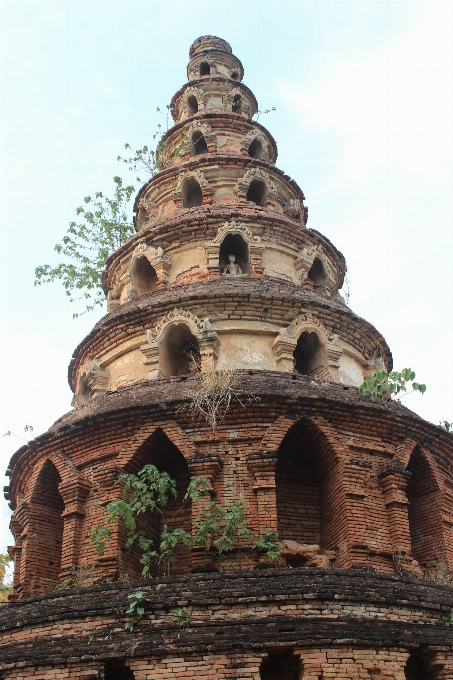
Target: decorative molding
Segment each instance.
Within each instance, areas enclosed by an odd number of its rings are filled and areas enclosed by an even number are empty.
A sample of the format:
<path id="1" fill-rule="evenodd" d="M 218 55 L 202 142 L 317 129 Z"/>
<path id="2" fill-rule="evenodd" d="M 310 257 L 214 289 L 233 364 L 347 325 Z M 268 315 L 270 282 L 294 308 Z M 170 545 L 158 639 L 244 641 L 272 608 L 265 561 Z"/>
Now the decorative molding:
<path id="1" fill-rule="evenodd" d="M 274 153 L 270 143 L 264 134 L 258 129 L 254 128 L 247 133 L 241 141 L 241 152 L 248 154 L 249 147 L 254 140 L 257 139 L 261 142 L 262 148 L 262 154 L 260 157 L 260 159 L 266 162 L 271 163 L 275 162 Z"/>
<path id="2" fill-rule="evenodd" d="M 232 220 L 226 222 L 218 228 L 216 236 L 211 241 L 204 244 L 207 253 L 208 267 L 208 271 L 218 271 L 219 267 L 219 260 L 220 246 L 227 235 L 232 234 L 240 234 L 249 248 L 249 263 L 253 269 L 261 268 L 262 257 L 262 253 L 264 246 L 261 242 L 261 238 L 255 235 L 249 230 L 245 224 Z"/>
<path id="3" fill-rule="evenodd" d="M 267 172 L 266 172 L 260 168 L 251 168 L 238 181 L 233 191 L 238 198 L 242 201 L 246 201 L 247 193 L 250 185 L 253 180 L 262 180 L 266 186 L 266 196 L 264 202 L 263 207 L 276 207 L 278 203 L 278 198 L 279 198 L 277 189 Z"/>
<path id="4" fill-rule="evenodd" d="M 90 400 L 95 398 L 101 394 L 107 392 L 110 378 L 110 374 L 108 370 L 101 367 L 98 361 L 92 360 L 88 365 L 81 369 L 80 375 L 75 396 L 73 400 L 73 407 L 78 408 L 85 406 Z"/>
<path id="5" fill-rule="evenodd" d="M 187 325 L 197 340 L 199 346 L 201 361 L 201 371 L 213 370 L 217 357 L 217 353 L 220 343 L 216 332 L 211 329 L 209 318 L 201 319 L 188 310 L 176 307 L 169 312 L 151 329 L 147 331 L 148 342 L 139 348 L 145 356 L 145 365 L 149 366 L 148 379 L 155 379 L 159 377 L 159 346 L 164 337 L 165 331 L 168 327 L 174 324 L 183 323 Z"/>
<path id="6" fill-rule="evenodd" d="M 332 379 L 339 382 L 339 361 L 343 350 L 338 341 L 338 335 L 328 332 L 322 323 L 309 311 L 298 316 L 287 328 L 282 328 L 273 343 L 272 348 L 276 358 L 276 362 L 279 370 L 290 372 L 294 371 L 294 358 L 293 354 L 296 347 L 298 339 L 304 331 L 316 332 L 325 350 L 328 370 Z"/>
<path id="7" fill-rule="evenodd" d="M 302 214 L 301 205 L 300 201 L 298 199 L 292 198 L 283 206 L 283 213 L 293 219 L 300 219 Z"/>
<path id="8" fill-rule="evenodd" d="M 183 195 L 182 191 L 185 181 L 191 178 L 195 179 L 199 185 L 202 193 L 203 203 L 209 203 L 214 193 L 214 189 L 202 171 L 194 170 L 188 170 L 180 173 L 174 191 L 172 192 L 174 203 L 179 203 L 181 208 L 183 208 Z"/>
<path id="9" fill-rule="evenodd" d="M 205 109 L 205 102 L 201 90 L 193 86 L 189 86 L 185 91 L 180 101 L 180 112 L 179 118 L 185 118 L 190 115 L 187 101 L 190 96 L 194 96 L 196 98 L 198 106 L 198 111 L 201 111 Z"/>
<path id="10" fill-rule="evenodd" d="M 302 284 L 304 284 L 315 259 L 318 258 L 322 263 L 326 276 L 326 289 L 329 294 L 337 288 L 336 274 L 332 267 L 321 246 L 319 245 L 305 247 L 298 255 L 294 264 L 296 271 L 300 271 L 299 279 Z"/>

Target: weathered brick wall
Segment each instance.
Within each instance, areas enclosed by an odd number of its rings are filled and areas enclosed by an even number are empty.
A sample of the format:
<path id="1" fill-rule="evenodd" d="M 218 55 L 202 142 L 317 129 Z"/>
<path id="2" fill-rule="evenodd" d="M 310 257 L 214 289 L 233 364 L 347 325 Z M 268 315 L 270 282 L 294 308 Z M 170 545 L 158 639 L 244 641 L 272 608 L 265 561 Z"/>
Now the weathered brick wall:
<path id="1" fill-rule="evenodd" d="M 334 551 L 336 567 L 362 566 L 392 573 L 396 556 L 408 571 L 415 570 L 414 557 L 425 568 L 451 560 L 451 523 L 450 486 L 452 478 L 451 437 L 397 406 L 385 409 L 357 397 L 357 391 L 333 385 L 318 386 L 303 378 L 261 373 L 243 376 L 243 388 L 257 394 L 261 400 L 243 406 L 233 402 L 224 424 L 215 430 L 196 426 L 175 410 L 191 386 L 190 380 L 167 380 L 154 387 L 130 388 L 97 400 L 99 412 L 71 413 L 47 434 L 16 454 L 9 495 L 16 506 L 13 527 L 16 534 L 16 591 L 18 595 L 49 590 L 55 586 L 58 556 L 51 551 L 61 544 L 61 578 L 70 575 L 70 569 L 94 566 L 93 578 L 117 578 L 121 570 L 132 578 L 140 577 L 139 553 L 124 551 L 125 533 L 122 527 L 112 527 L 113 535 L 102 557 L 97 556 L 89 537 L 91 529 L 106 522 L 106 504 L 121 493 L 116 481 L 120 471 L 136 471 L 149 462 L 176 477 L 180 501 L 191 476 L 208 474 L 210 464 L 215 466 L 212 481 L 217 500 L 226 505 L 240 497 L 249 508 L 252 528 L 278 528 L 280 537 Z M 53 489 L 54 507 L 43 512 L 39 497 L 39 474 L 45 475 L 48 490 Z M 187 550 L 180 551 L 173 573 L 188 573 L 196 565 Z M 197 510 L 189 507 L 174 520 L 189 531 Z"/>
<path id="2" fill-rule="evenodd" d="M 303 668 L 303 678 L 387 678 L 404 679 L 404 668 L 410 653 L 423 656 L 426 667 L 432 670 L 431 678 L 446 680 L 453 666 L 453 630 L 441 620 L 453 607 L 453 589 L 429 582 L 387 575 L 374 575 L 366 572 L 316 569 L 272 569 L 255 572 L 208 574 L 97 586 L 77 591 L 63 591 L 6 605 L 0 611 L 0 678 L 36 677 L 49 679 L 75 677 L 83 669 L 87 677 L 102 678 L 95 673 L 109 660 L 124 659 L 136 678 L 197 677 L 196 664 L 210 677 L 260 679 L 260 666 L 278 652 L 299 657 Z M 144 615 L 132 634 L 124 630 L 129 592 L 141 589 L 147 598 Z M 180 628 L 174 617 L 177 608 L 185 605 L 191 617 L 189 629 Z M 34 675 L 36 666 L 42 669 Z"/>

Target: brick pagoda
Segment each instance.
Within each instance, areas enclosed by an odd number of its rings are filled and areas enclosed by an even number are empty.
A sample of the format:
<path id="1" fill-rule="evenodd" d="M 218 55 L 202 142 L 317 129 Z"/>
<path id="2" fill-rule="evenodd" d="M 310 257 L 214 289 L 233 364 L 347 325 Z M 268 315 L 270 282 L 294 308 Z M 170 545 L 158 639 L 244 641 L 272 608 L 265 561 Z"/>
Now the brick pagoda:
<path id="1" fill-rule="evenodd" d="M 119 679 L 343 680 L 453 680 L 453 588 L 422 576 L 453 570 L 453 437 L 402 406 L 374 403 L 358 395 L 357 386 L 378 367 L 392 368 L 391 352 L 379 331 L 351 311 L 340 294 L 346 269 L 344 257 L 318 230 L 308 228 L 304 194 L 295 181 L 276 167 L 277 146 L 269 132 L 253 118 L 259 108 L 252 92 L 243 83 L 243 66 L 224 39 L 205 35 L 191 45 L 187 82 L 172 98 L 173 127 L 165 134 L 159 171 L 139 190 L 134 207 L 136 234 L 110 256 L 102 279 L 109 311 L 76 349 L 68 370 L 75 408 L 12 457 L 6 494 L 12 508 L 14 587 L 10 603 L 1 608 L 0 673 L 1 680 Z M 277 530 L 283 556 L 277 566 L 256 552 L 250 553 L 247 570 L 232 570 L 213 554 L 179 547 L 170 576 L 142 580 L 138 550 L 126 551 L 124 527 L 116 526 L 102 556 L 95 553 L 89 530 L 106 522 L 106 504 L 119 497 L 118 474 L 139 471 L 147 463 L 175 478 L 180 499 L 192 477 L 207 476 L 213 499 L 225 506 L 240 498 L 248 508 L 252 528 Z M 193 420 L 183 407 L 201 384 L 188 357 L 195 355 L 203 372 L 236 370 L 238 393 L 217 428 Z M 128 595 L 139 589 L 146 598 L 145 613 L 132 632 L 126 631 Z M 176 518 L 189 533 L 200 507 L 195 502 Z M 181 628 L 174 613 L 186 606 L 191 625 Z M 55 589 L 77 575 L 84 587 Z"/>

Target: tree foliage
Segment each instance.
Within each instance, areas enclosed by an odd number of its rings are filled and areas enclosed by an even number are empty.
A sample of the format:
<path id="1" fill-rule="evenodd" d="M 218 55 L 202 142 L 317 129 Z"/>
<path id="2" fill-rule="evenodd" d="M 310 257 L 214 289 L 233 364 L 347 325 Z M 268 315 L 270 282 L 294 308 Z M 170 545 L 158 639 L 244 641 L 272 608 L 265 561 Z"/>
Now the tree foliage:
<path id="1" fill-rule="evenodd" d="M 5 554 L 0 554 L 0 602 L 5 602 L 8 600 L 8 596 L 11 591 L 11 583 L 6 581 L 7 567 L 11 562 L 11 558 Z"/>
<path id="2" fill-rule="evenodd" d="M 81 217 L 82 222 L 71 222 L 67 234 L 63 237 L 62 242 L 55 245 L 54 250 L 67 259 L 56 266 L 46 264 L 35 269 L 35 286 L 55 281 L 61 281 L 71 302 L 83 299 L 87 305 L 84 311 L 89 311 L 104 304 L 105 298 L 102 288 L 102 274 L 107 258 L 130 237 L 134 234 L 134 227 L 128 215 L 128 206 L 135 191 L 134 185 L 124 186 L 121 178 L 117 176 L 113 178 L 115 186 L 113 198 L 106 196 L 101 192 L 96 192 L 93 198 L 87 195 L 84 200 L 85 205 L 76 209 L 77 216 Z M 73 317 L 78 317 L 77 312 Z"/>
<path id="3" fill-rule="evenodd" d="M 379 369 L 374 372 L 369 379 L 363 382 L 359 389 L 360 396 L 369 396 L 372 402 L 380 401 L 387 403 L 392 401 L 401 404 L 401 398 L 408 394 L 406 387 L 408 383 L 412 383 L 410 392 L 417 391 L 423 395 L 426 390 L 426 385 L 415 382 L 416 373 L 410 368 L 405 368 L 401 372 L 393 371 L 389 373 L 383 369 Z"/>

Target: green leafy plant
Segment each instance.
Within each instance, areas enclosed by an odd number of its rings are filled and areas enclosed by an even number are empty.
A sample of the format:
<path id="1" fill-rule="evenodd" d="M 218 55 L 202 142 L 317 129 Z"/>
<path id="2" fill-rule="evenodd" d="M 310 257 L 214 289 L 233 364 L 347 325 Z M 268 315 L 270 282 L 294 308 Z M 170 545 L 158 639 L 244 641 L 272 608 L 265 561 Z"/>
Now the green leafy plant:
<path id="1" fill-rule="evenodd" d="M 280 559 L 281 554 L 279 544 L 277 530 L 265 530 L 259 537 L 252 547 L 255 550 L 259 552 L 265 553 L 267 557 L 271 562 L 275 562 Z"/>
<path id="2" fill-rule="evenodd" d="M 177 609 L 175 613 L 169 617 L 174 620 L 178 624 L 181 629 L 189 629 L 191 621 L 191 616 L 188 611 L 186 607 L 182 607 Z"/>
<path id="3" fill-rule="evenodd" d="M 452 611 L 448 614 L 443 616 L 442 619 L 443 623 L 447 626 L 453 626 L 453 611 Z"/>
<path id="4" fill-rule="evenodd" d="M 136 474 L 122 474 L 118 479 L 117 484 L 122 485 L 122 497 L 113 501 L 107 505 L 108 516 L 107 525 L 123 521 L 127 534 L 126 547 L 129 551 L 135 543 L 141 551 L 140 561 L 143 567 L 142 576 L 148 575 L 152 566 L 156 566 L 158 575 L 168 575 L 171 564 L 175 562 L 174 552 L 179 543 L 191 547 L 193 538 L 184 529 L 170 526 L 168 522 L 178 515 L 190 500 L 198 501 L 200 497 L 208 494 L 209 483 L 206 478 L 198 477 L 191 480 L 181 505 L 171 517 L 167 517 L 166 507 L 170 497 L 177 498 L 176 483 L 167 472 L 161 472 L 153 465 L 146 465 Z M 138 518 L 146 513 L 155 513 L 159 518 L 162 529 L 158 541 L 138 526 Z M 91 539 L 98 553 L 102 554 L 111 535 L 111 530 L 104 526 L 91 530 Z"/>
<path id="5" fill-rule="evenodd" d="M 180 507 L 168 518 L 167 507 L 168 499 L 177 497 L 176 482 L 165 472 L 159 472 L 154 465 L 146 465 L 136 474 L 122 474 L 116 483 L 122 486 L 122 496 L 107 505 L 107 524 L 123 523 L 126 531 L 126 547 L 129 551 L 135 544 L 139 548 L 143 576 L 147 576 L 153 567 L 159 576 L 169 576 L 171 564 L 176 562 L 175 552 L 178 545 L 183 545 L 191 549 L 196 546 L 201 547 L 207 552 L 213 552 L 222 558 L 228 555 L 232 558 L 230 566 L 241 569 L 247 558 L 246 553 L 251 550 L 264 552 L 271 561 L 277 560 L 280 555 L 276 531 L 267 530 L 260 534 L 250 530 L 249 511 L 242 501 L 237 500 L 226 508 L 212 501 L 204 502 L 201 506 L 191 534 L 179 527 L 169 526 L 190 500 L 196 502 L 209 495 L 209 481 L 203 477 L 192 478 Z M 108 526 L 102 526 L 91 529 L 91 540 L 99 555 L 103 553 L 112 533 Z M 140 528 L 139 517 L 145 514 L 159 517 L 161 530 L 158 538 Z"/>
<path id="6" fill-rule="evenodd" d="M 18 435 L 10 431 L 8 431 L 4 433 L 3 437 L 9 437 L 13 436 L 14 437 L 19 438 L 25 441 L 28 441 L 28 439 Z M 29 425 L 25 425 L 23 429 L 25 433 L 33 433 L 33 426 Z"/>
<path id="7" fill-rule="evenodd" d="M 372 402 L 380 401 L 387 403 L 394 402 L 401 405 L 401 398 L 412 392 L 417 391 L 423 395 L 426 390 L 426 385 L 415 382 L 415 372 L 409 368 L 405 368 L 401 372 L 393 371 L 389 373 L 383 369 L 379 369 L 374 372 L 369 379 L 363 382 L 359 389 L 360 396 L 369 396 Z M 410 392 L 405 391 L 407 383 L 412 383 Z"/>
<path id="8" fill-rule="evenodd" d="M 249 510 L 242 501 L 237 500 L 225 508 L 212 500 L 204 505 L 195 522 L 194 531 L 194 544 L 201 547 L 207 552 L 213 551 L 217 553 L 219 557 L 229 556 L 230 560 L 226 565 L 231 567 L 241 569 L 248 560 L 247 550 L 255 550 L 265 552 L 271 561 L 277 560 L 280 556 L 276 531 L 267 530 L 261 535 L 250 529 L 250 522 L 247 516 Z"/>
<path id="9" fill-rule="evenodd" d="M 449 422 L 445 420 L 439 422 L 439 427 L 445 431 L 450 433 L 453 434 L 453 422 Z"/>
<path id="10" fill-rule="evenodd" d="M 134 185 L 124 186 L 121 178 L 117 176 L 113 178 L 115 186 L 113 198 L 109 198 L 101 192 L 96 192 L 94 198 L 86 196 L 84 200 L 85 205 L 76 209 L 77 216 L 82 216 L 83 222 L 71 222 L 67 233 L 54 249 L 59 255 L 63 255 L 67 260 L 55 266 L 45 265 L 35 268 L 35 286 L 60 280 L 71 302 L 83 299 L 86 303 L 85 312 L 104 304 L 105 298 L 102 288 L 102 274 L 107 258 L 131 236 L 136 232 L 127 213 L 130 202 L 135 191 Z M 79 315 L 73 314 L 74 319 Z"/>
<path id="11" fill-rule="evenodd" d="M 145 611 L 145 603 L 150 600 L 145 597 L 143 591 L 136 591 L 128 595 L 129 602 L 129 606 L 127 610 L 126 609 L 126 614 L 130 614 L 129 620 L 125 625 L 125 629 L 132 633 L 137 624 L 143 616 Z"/>
<path id="12" fill-rule="evenodd" d="M 6 554 L 0 554 L 0 603 L 8 601 L 8 596 L 12 589 L 12 583 L 6 580 L 7 570 L 8 565 L 13 561 L 10 556 Z"/>

